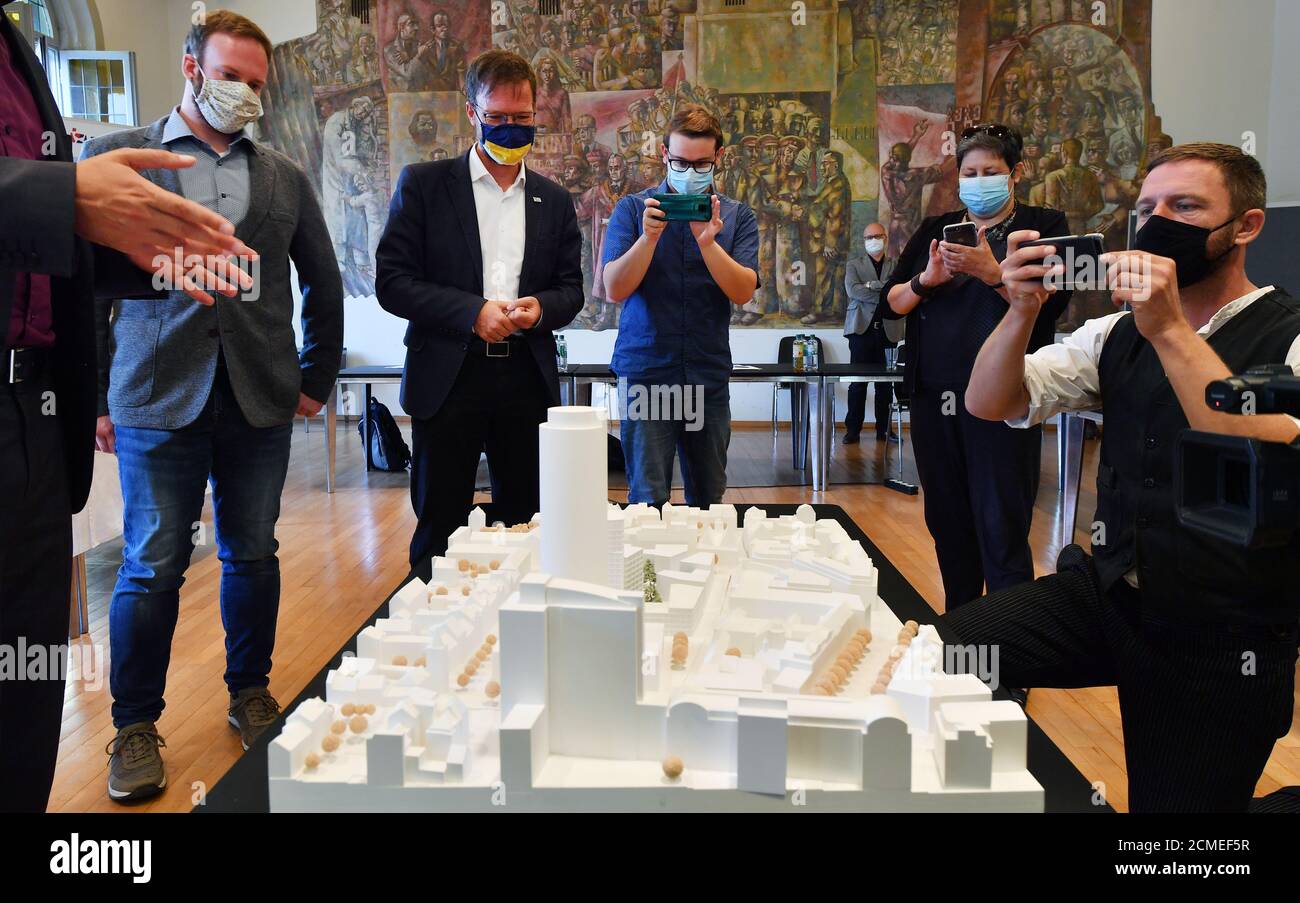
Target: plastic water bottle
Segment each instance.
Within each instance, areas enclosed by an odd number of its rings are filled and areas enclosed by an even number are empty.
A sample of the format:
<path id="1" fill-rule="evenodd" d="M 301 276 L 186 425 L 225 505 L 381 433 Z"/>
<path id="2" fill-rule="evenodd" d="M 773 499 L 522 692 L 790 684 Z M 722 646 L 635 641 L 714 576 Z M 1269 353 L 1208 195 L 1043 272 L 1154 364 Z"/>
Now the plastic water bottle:
<path id="1" fill-rule="evenodd" d="M 803 336 L 800 334 L 794 337 L 793 346 L 793 366 L 796 371 L 802 371 L 805 366 L 805 359 L 806 347 Z"/>
<path id="2" fill-rule="evenodd" d="M 818 370 L 820 365 L 818 343 L 813 336 L 807 335 L 805 339 L 807 351 L 806 350 L 807 368 L 814 370 Z"/>
<path id="3" fill-rule="evenodd" d="M 559 370 L 563 371 L 567 368 L 568 362 L 567 339 L 562 333 L 555 336 L 556 344 L 557 366 Z"/>

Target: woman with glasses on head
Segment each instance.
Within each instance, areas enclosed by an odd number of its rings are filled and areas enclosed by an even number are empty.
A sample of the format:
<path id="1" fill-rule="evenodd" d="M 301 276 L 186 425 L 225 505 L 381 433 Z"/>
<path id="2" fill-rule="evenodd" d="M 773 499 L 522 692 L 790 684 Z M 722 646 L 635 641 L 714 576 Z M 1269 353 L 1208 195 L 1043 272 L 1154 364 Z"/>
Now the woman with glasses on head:
<path id="1" fill-rule="evenodd" d="M 1008 309 L 999 264 L 1006 255 L 1006 237 L 1014 230 L 1035 230 L 1045 237 L 1068 235 L 1067 220 L 1062 212 L 1017 202 L 1016 186 L 1023 176 L 1021 134 L 1002 124 L 969 127 L 962 133 L 956 152 L 962 209 L 925 219 L 906 245 L 882 293 L 896 315 L 906 316 L 907 360 L 904 385 L 910 392 L 910 414 L 919 478 L 924 491 L 926 523 L 935 543 L 948 611 L 990 591 L 1034 579 L 1028 536 L 1040 470 L 1041 428 L 1021 430 L 976 418 L 966 410 L 964 395 L 978 351 Z M 1043 307 L 1030 341 L 1030 353 L 1054 340 L 1054 324 L 1065 309 L 1071 293 L 1058 290 Z M 945 242 L 944 228 L 960 225 Z M 970 245 L 959 243 L 957 232 L 964 232 Z"/>

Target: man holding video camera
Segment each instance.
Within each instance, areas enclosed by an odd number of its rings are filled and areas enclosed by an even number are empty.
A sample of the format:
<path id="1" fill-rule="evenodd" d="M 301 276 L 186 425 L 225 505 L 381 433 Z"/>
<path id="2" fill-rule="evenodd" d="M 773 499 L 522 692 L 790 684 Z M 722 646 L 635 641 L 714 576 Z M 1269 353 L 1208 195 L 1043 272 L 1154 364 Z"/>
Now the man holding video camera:
<path id="1" fill-rule="evenodd" d="M 1132 309 L 1087 322 L 1064 341 L 1025 355 L 1030 330 L 1063 267 L 1051 246 L 1019 247 L 1041 236 L 1033 232 L 1012 233 L 1002 271 L 1010 309 L 979 352 L 965 400 L 972 414 L 1022 427 L 1040 423 L 1059 412 L 1101 408 L 1105 415 L 1091 558 L 1075 545 L 1062 551 L 1056 574 L 989 595 L 946 616 L 963 643 L 998 647 L 999 683 L 1012 686 L 1057 687 L 1118 686 L 1132 811 L 1245 811 L 1274 744 L 1291 726 L 1300 606 L 1300 541 L 1278 548 L 1244 549 L 1208 539 L 1179 525 L 1176 516 L 1175 456 L 1177 435 L 1186 427 L 1288 444 L 1300 437 L 1300 423 L 1285 415 L 1239 416 L 1213 411 L 1205 403 L 1206 385 L 1253 367 L 1274 363 L 1300 368 L 1300 304 L 1273 287 L 1256 288 L 1245 275 L 1245 250 L 1263 229 L 1266 182 L 1258 161 L 1230 145 L 1199 143 L 1172 147 L 1152 160 L 1136 206 L 1140 224 L 1134 250 L 1102 256 L 1114 302 Z"/>

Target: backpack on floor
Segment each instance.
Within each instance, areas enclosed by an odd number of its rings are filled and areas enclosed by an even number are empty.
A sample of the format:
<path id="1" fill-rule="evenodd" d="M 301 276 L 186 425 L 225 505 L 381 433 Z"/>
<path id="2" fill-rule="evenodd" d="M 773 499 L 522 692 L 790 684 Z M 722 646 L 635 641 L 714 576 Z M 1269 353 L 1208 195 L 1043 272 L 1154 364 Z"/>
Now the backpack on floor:
<path id="1" fill-rule="evenodd" d="M 370 422 L 370 456 L 372 464 L 376 469 L 393 472 L 406 471 L 411 461 L 411 453 L 389 409 L 376 398 L 371 396 L 368 413 L 358 423 L 358 430 L 364 444 L 366 433 L 366 423 Z"/>

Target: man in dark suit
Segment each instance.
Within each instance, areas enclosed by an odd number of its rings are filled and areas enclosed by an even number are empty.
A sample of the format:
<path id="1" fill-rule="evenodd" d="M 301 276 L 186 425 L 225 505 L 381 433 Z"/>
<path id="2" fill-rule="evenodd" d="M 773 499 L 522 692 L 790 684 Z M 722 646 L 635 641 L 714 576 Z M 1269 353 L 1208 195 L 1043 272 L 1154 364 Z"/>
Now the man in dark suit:
<path id="1" fill-rule="evenodd" d="M 553 331 L 568 325 L 583 306 L 580 234 L 568 190 L 521 165 L 535 134 L 536 76 L 526 60 L 516 54 L 493 49 L 472 60 L 466 72 L 466 113 L 476 132 L 476 143 L 466 155 L 443 161 L 412 164 L 402 171 L 392 198 L 388 223 L 377 253 L 377 297 L 386 310 L 409 321 L 401 403 L 413 420 L 412 502 L 418 520 L 410 551 L 411 565 L 427 575 L 430 557 L 445 552 L 449 533 L 464 523 L 471 508 L 480 453 L 486 448 L 492 481 L 492 520 L 526 522 L 539 507 L 537 427 L 560 398 Z"/>
<path id="2" fill-rule="evenodd" d="M 250 253 L 225 218 L 155 187 L 136 172 L 142 168 L 186 168 L 194 160 L 162 151 L 121 151 L 74 165 L 71 144 L 38 60 L 6 16 L 0 13 L 0 219 L 0 647 L 44 651 L 48 662 L 65 662 L 71 557 L 71 514 L 84 506 L 91 482 L 95 427 L 96 377 L 92 290 L 123 278 L 138 265 L 172 281 L 171 260 L 179 247 L 183 254 Z M 0 811 L 43 811 L 47 803 L 56 761 L 64 690 L 63 664 L 0 682 Z M 223 256 L 197 281 L 185 281 L 185 292 L 198 301 L 213 303 L 204 286 L 232 294 L 236 289 L 219 277 L 229 273 Z"/>

